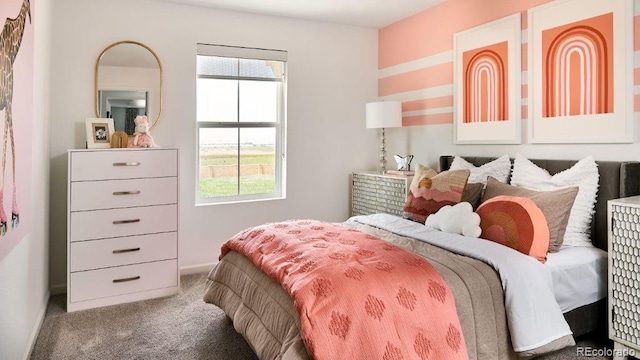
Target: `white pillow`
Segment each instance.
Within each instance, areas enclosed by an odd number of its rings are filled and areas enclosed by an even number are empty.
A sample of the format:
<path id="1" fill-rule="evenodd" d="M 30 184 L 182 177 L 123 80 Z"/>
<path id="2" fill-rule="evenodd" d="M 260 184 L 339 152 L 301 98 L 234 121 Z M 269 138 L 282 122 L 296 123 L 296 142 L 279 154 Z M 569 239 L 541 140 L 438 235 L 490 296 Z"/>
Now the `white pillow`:
<path id="1" fill-rule="evenodd" d="M 426 218 L 425 225 L 426 226 L 449 233 L 453 233 L 476 238 L 480 236 L 482 231 L 480 225 L 481 220 L 479 215 L 473 211 L 471 204 L 467 202 L 461 202 L 452 206 L 450 205 L 446 205 L 442 207 L 435 213 L 430 215 Z"/>
<path id="2" fill-rule="evenodd" d="M 460 157 L 456 155 L 450 167 L 450 170 L 455 170 L 466 169 L 470 170 L 470 175 L 467 182 L 470 183 L 482 183 L 486 185 L 488 176 L 492 176 L 501 182 L 506 183 L 508 179 L 511 169 L 511 163 L 508 155 L 506 154 L 492 161 L 477 167 Z"/>
<path id="3" fill-rule="evenodd" d="M 516 154 L 511 180 L 511 185 L 519 186 L 533 190 L 542 191 L 555 190 L 578 185 L 579 190 L 572 207 L 562 245 L 575 246 L 592 246 L 590 239 L 591 228 L 590 226 L 593 215 L 599 183 L 599 175 L 597 165 L 593 157 L 589 156 L 581 160 L 570 168 L 551 176 L 548 172 L 534 164 L 524 156 Z"/>

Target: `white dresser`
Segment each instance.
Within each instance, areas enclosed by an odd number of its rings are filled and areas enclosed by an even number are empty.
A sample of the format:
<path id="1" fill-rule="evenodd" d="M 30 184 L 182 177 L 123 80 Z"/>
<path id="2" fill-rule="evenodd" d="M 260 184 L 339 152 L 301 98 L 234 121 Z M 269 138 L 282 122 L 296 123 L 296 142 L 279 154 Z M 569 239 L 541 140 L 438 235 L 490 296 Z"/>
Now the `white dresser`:
<path id="1" fill-rule="evenodd" d="M 638 356 L 640 352 L 640 196 L 624 198 L 608 201 L 609 233 L 608 245 L 609 263 L 609 280 L 608 284 L 609 292 L 609 338 L 614 341 L 613 359 L 625 359 L 627 355 Z"/>
<path id="2" fill-rule="evenodd" d="M 124 149 L 68 150 L 67 253 L 67 312 L 176 294 L 179 288 L 178 253 L 178 150 L 171 148 L 152 149 Z"/>

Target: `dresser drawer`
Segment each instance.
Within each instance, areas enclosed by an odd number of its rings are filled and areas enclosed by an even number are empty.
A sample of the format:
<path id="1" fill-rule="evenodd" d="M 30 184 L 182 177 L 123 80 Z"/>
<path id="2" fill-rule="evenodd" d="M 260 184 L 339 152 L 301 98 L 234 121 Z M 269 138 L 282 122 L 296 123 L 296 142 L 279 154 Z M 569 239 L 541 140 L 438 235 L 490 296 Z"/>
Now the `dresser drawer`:
<path id="1" fill-rule="evenodd" d="M 141 149 L 121 150 L 111 149 L 103 151 L 84 151 L 72 152 L 70 158 L 70 167 L 71 181 L 103 180 L 120 179 L 177 176 L 177 151 L 174 149 Z"/>
<path id="2" fill-rule="evenodd" d="M 70 271 L 72 272 L 96 269 L 147 262 L 177 258 L 177 232 L 166 233 L 97 240 L 77 242 L 71 243 L 70 254 Z"/>
<path id="3" fill-rule="evenodd" d="M 119 180 L 71 182 L 70 203 L 70 211 L 109 209 L 114 208 L 169 204 L 173 204 L 177 202 L 177 177 Z"/>
<path id="4" fill-rule="evenodd" d="M 70 302 L 77 302 L 155 289 L 177 286 L 177 260 L 168 260 L 148 263 L 117 267 L 104 269 L 71 273 L 70 276 Z"/>
<path id="5" fill-rule="evenodd" d="M 165 205 L 161 206 L 154 206 L 91 211 L 70 212 L 70 227 L 69 234 L 71 242 L 115 237 L 177 231 L 177 205 Z"/>

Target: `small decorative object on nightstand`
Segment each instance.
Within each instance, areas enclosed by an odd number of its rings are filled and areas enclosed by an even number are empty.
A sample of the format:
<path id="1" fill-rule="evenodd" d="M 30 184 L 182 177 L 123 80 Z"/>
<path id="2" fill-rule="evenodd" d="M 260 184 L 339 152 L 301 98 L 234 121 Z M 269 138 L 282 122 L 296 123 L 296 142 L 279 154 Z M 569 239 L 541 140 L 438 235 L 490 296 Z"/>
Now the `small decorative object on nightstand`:
<path id="1" fill-rule="evenodd" d="M 608 201 L 609 234 L 608 238 L 609 270 L 608 282 L 609 294 L 609 338 L 614 341 L 614 359 L 619 360 L 624 359 L 628 355 L 636 356 L 640 350 L 640 196 L 624 198 Z"/>
<path id="2" fill-rule="evenodd" d="M 410 166 L 412 160 L 414 156 L 412 155 L 401 156 L 399 155 L 394 155 L 394 158 L 397 164 L 397 171 L 411 171 Z"/>
<path id="3" fill-rule="evenodd" d="M 412 176 L 393 175 L 383 175 L 372 172 L 352 173 L 351 215 L 366 215 L 376 213 L 385 213 L 402 216 L 403 209 L 412 179 Z"/>
<path id="4" fill-rule="evenodd" d="M 395 101 L 385 101 L 381 102 L 366 103 L 366 128 L 381 128 L 380 155 L 378 174 L 385 174 L 386 170 L 386 165 L 385 132 L 385 128 L 398 127 L 402 127 L 402 117 L 401 102 Z"/>

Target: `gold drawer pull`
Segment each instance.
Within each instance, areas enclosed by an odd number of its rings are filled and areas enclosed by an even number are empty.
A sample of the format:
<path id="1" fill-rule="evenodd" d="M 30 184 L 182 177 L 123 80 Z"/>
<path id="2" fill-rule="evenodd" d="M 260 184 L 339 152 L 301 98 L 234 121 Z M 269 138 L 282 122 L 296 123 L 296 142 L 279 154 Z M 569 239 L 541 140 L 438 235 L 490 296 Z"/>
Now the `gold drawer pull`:
<path id="1" fill-rule="evenodd" d="M 115 279 L 114 278 L 113 283 L 119 283 L 131 281 L 137 280 L 141 278 L 140 276 L 137 276 L 128 278 Z"/>
<path id="2" fill-rule="evenodd" d="M 119 162 L 117 163 L 113 163 L 113 166 L 139 166 L 140 164 L 140 162 Z"/>
<path id="3" fill-rule="evenodd" d="M 138 248 L 122 249 L 117 250 L 113 250 L 113 254 L 129 253 L 130 252 L 140 251 L 141 249 L 139 246 Z"/>
<path id="4" fill-rule="evenodd" d="M 112 193 L 114 194 L 112 195 L 132 195 L 139 194 L 142 192 L 140 191 L 117 191 Z"/>
<path id="5" fill-rule="evenodd" d="M 142 221 L 139 219 L 130 219 L 128 220 L 117 220 L 113 221 L 113 224 L 121 224 L 134 223 Z"/>

